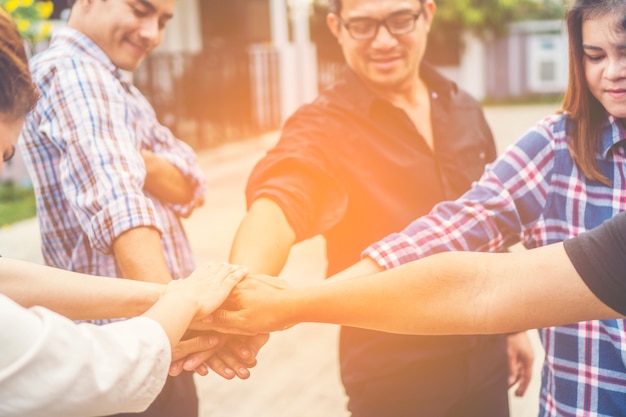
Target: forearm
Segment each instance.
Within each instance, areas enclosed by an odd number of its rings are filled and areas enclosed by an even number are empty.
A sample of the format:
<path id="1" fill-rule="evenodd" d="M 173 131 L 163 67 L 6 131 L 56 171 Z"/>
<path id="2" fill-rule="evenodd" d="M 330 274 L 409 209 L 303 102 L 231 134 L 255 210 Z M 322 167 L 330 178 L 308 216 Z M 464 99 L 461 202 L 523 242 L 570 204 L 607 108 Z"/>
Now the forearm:
<path id="1" fill-rule="evenodd" d="M 160 235 L 158 231 L 152 228 L 144 227 L 137 227 L 129 230 L 119 236 L 114 242 L 113 247 L 115 258 L 124 278 L 142 281 L 153 282 L 165 284 L 172 280 L 165 260 L 163 248 Z"/>
<path id="2" fill-rule="evenodd" d="M 144 159 L 146 167 L 146 176 L 144 184 L 144 190 L 159 200 L 175 204 L 187 204 L 194 198 L 194 187 L 192 181 L 185 177 L 181 171 L 175 166 L 165 159 L 148 151 L 142 151 L 142 155 Z"/>
<path id="3" fill-rule="evenodd" d="M 197 308 L 189 297 L 186 298 L 180 294 L 166 294 L 147 311 L 142 315 L 156 321 L 160 324 L 169 339 L 172 351 L 182 337 L 196 314 Z"/>
<path id="4" fill-rule="evenodd" d="M 358 262 L 343 270 L 327 278 L 331 281 L 338 280 L 343 280 L 351 278 L 364 276 L 373 274 L 378 273 L 384 271 L 384 268 L 379 265 L 373 260 L 371 258 L 365 257 Z"/>
<path id="5" fill-rule="evenodd" d="M 374 275 L 325 283 L 304 289 L 294 289 L 286 308 L 292 315 L 291 322 L 305 321 L 326 322 L 398 333 L 415 334 L 460 334 L 501 333 L 568 323 L 591 319 L 606 319 L 620 316 L 598 300 L 584 284 L 569 261 L 560 244 L 525 252 L 504 254 L 488 254 L 455 252 L 436 255 Z"/>
<path id="6" fill-rule="evenodd" d="M 114 278 L 92 276 L 48 267 L 31 263 L 0 257 L 0 291 L 24 307 L 43 306 L 74 320 L 86 320 L 136 316 L 145 312 L 159 299 L 165 287 L 161 285 Z"/>
<path id="7" fill-rule="evenodd" d="M 268 199 L 259 199 L 253 203 L 238 230 L 232 245 L 229 260 L 231 264 L 245 265 L 252 272 L 277 276 L 285 265 L 292 246 L 295 242 L 295 233 L 289 224 L 284 214 L 277 204 Z"/>

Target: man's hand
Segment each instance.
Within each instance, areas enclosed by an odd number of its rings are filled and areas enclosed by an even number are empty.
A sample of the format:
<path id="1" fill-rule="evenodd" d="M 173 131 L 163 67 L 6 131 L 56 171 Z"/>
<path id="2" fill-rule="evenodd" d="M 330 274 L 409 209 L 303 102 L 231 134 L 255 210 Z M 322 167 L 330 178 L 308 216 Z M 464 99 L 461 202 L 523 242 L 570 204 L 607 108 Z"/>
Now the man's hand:
<path id="1" fill-rule="evenodd" d="M 525 331 L 523 332 L 515 333 L 507 335 L 507 345 L 508 367 L 509 372 L 508 385 L 510 389 L 514 384 L 518 384 L 514 394 L 518 397 L 523 396 L 527 389 L 532 377 L 532 370 L 534 359 L 534 351 L 528 335 Z"/>
<path id="2" fill-rule="evenodd" d="M 224 378 L 231 379 L 236 376 L 242 379 L 247 379 L 250 375 L 249 368 L 256 366 L 256 357 L 260 348 L 269 340 L 269 334 L 246 337 L 207 332 L 201 334 L 192 332 L 188 338 L 177 345 L 173 352 L 173 359 L 169 373 L 173 376 L 180 374 L 183 370 L 194 371 L 203 376 L 207 374 L 209 368 Z"/>
<path id="3" fill-rule="evenodd" d="M 194 190 L 193 185 L 181 172 L 181 171 L 167 160 L 148 150 L 141 150 L 141 154 L 144 160 L 146 168 L 146 176 L 144 184 L 144 190 L 161 201 L 168 202 L 174 204 L 187 204 L 194 198 Z"/>
<path id="4" fill-rule="evenodd" d="M 290 298 L 286 296 L 285 292 L 290 286 L 285 280 L 265 275 L 250 274 L 233 290 L 222 307 L 213 314 L 209 320 L 193 323 L 194 329 L 215 330 L 225 333 L 231 333 L 241 335 L 253 335 L 286 329 L 294 324 L 290 319 Z"/>

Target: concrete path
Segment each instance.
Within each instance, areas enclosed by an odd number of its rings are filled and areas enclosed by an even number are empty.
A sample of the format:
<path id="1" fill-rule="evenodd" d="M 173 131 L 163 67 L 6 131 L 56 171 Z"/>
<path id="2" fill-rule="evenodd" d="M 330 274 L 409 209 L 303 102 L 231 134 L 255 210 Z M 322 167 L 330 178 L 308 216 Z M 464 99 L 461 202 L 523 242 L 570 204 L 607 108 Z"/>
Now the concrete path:
<path id="1" fill-rule="evenodd" d="M 274 334 L 259 356 L 259 365 L 253 370 L 251 379 L 227 381 L 213 374 L 203 378 L 197 378 L 198 391 L 201 399 L 201 417 L 297 417 L 346 416 L 345 405 L 346 401 L 339 377 L 337 362 L 337 326 L 318 324 L 302 324 L 286 331 Z M 209 194 L 205 206 L 184 222 L 198 263 L 226 260 L 230 243 L 245 211 L 243 192 L 248 174 L 256 162 L 275 142 L 278 136 L 275 132 L 253 139 L 224 145 L 220 147 L 201 152 L 199 158 L 205 170 L 209 184 Z M 487 107 L 486 113 L 501 151 L 540 118 L 556 110 L 556 106 Z M 294 248 L 282 276 L 293 282 L 314 282 L 324 278 L 323 239 L 315 238 L 298 245 Z M 34 218 L 0 230 L 0 252 L 3 256 L 41 262 L 40 245 L 37 222 Z M 535 337 L 538 352 L 534 382 L 526 396 L 521 399 L 512 399 L 512 417 L 535 417 L 537 413 L 537 398 L 541 349 Z"/>

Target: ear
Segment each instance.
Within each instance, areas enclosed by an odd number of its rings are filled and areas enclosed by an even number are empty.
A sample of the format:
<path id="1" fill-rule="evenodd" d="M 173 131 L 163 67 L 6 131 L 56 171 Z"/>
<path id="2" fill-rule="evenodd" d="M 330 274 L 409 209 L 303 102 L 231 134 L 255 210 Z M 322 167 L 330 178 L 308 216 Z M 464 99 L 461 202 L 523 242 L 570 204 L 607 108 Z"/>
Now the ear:
<path id="1" fill-rule="evenodd" d="M 327 16 L 326 21 L 328 27 L 331 32 L 335 37 L 335 38 L 339 39 L 339 36 L 340 24 L 338 16 L 333 13 L 329 13 Z"/>
<path id="2" fill-rule="evenodd" d="M 424 11 L 424 17 L 426 21 L 427 25 L 427 30 L 430 31 L 430 29 L 436 9 L 436 3 L 432 0 L 426 0 L 423 5 Z"/>

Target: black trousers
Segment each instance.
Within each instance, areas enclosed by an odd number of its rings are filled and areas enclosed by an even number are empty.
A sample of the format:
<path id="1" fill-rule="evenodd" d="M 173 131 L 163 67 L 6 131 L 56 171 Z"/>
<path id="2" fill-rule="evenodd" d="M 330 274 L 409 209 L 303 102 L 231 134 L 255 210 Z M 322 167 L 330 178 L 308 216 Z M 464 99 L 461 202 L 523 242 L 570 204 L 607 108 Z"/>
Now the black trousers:
<path id="1" fill-rule="evenodd" d="M 509 417 L 507 375 L 506 341 L 504 337 L 494 337 L 479 338 L 479 344 L 466 352 L 443 356 L 412 364 L 399 372 L 346 387 L 346 392 L 349 398 L 348 408 L 354 417 Z"/>
<path id="2" fill-rule="evenodd" d="M 198 417 L 199 411 L 198 399 L 194 382 L 192 372 L 184 372 L 176 377 L 168 376 L 166 383 L 163 389 L 154 401 L 144 413 L 130 413 L 116 414 L 114 417 Z"/>

